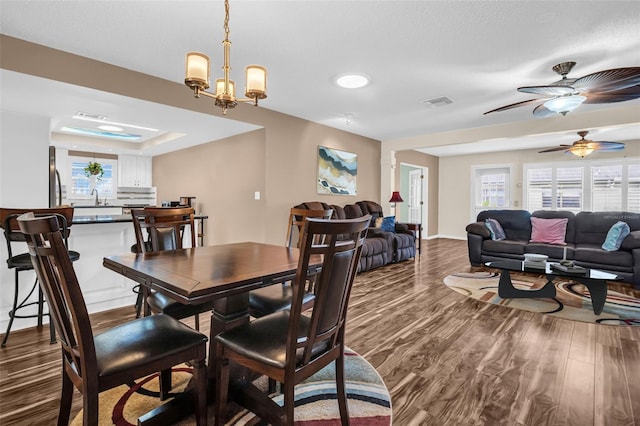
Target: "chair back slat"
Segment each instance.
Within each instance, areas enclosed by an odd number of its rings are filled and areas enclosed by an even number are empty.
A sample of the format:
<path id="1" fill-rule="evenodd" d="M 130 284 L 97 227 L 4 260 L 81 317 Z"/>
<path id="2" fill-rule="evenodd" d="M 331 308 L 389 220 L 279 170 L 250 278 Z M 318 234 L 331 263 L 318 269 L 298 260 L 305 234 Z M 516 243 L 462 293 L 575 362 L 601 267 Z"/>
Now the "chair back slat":
<path id="1" fill-rule="evenodd" d="M 187 228 L 190 230 L 190 239 L 191 247 L 196 247 L 196 237 L 194 221 L 195 210 L 191 207 L 168 208 L 154 207 L 148 207 L 143 209 L 132 209 L 131 211 L 136 238 L 137 252 L 140 253 L 180 249 L 184 247 L 184 235 Z M 145 240 L 145 232 L 149 237 Z"/>
<path id="2" fill-rule="evenodd" d="M 333 213 L 333 209 L 319 210 L 315 210 L 300 208 L 292 208 L 290 211 L 288 228 L 287 232 L 286 243 L 287 247 L 295 247 L 299 248 L 302 240 L 302 233 L 306 217 L 307 218 L 330 219 Z M 294 244 L 294 236 L 297 234 L 298 238 Z"/>
<path id="3" fill-rule="evenodd" d="M 312 359 L 315 350 L 321 345 L 325 352 L 343 344 L 344 330 L 348 302 L 362 248 L 366 236 L 370 215 L 355 219 L 341 220 L 327 220 L 307 218 L 304 225 L 299 262 L 293 289 L 293 300 L 288 332 L 287 357 L 298 357 L 302 350 L 302 359 L 296 368 L 308 364 Z M 299 337 L 300 318 L 302 314 L 303 291 L 310 273 L 316 273 L 309 270 L 310 261 L 319 257 L 322 259 L 320 271 L 315 279 L 315 299 L 307 335 L 303 338 Z"/>
<path id="4" fill-rule="evenodd" d="M 25 213 L 17 218 L 20 230 L 25 236 L 34 268 L 49 305 L 50 314 L 60 338 L 67 370 L 75 371 L 79 382 L 84 381 L 83 372 L 97 370 L 95 347 L 89 317 L 84 299 L 65 242 L 62 229 L 66 220 L 64 216 L 56 214 L 51 216 L 37 217 L 32 213 Z"/>

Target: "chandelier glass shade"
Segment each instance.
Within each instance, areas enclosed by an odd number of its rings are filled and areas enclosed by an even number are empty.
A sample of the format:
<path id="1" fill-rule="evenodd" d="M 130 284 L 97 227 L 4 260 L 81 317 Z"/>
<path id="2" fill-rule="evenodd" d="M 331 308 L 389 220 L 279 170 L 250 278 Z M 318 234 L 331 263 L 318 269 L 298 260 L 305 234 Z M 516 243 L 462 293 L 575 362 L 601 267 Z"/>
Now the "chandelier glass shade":
<path id="1" fill-rule="evenodd" d="M 551 111 L 565 115 L 567 113 L 573 110 L 582 104 L 586 100 L 586 96 L 576 95 L 569 95 L 567 96 L 562 96 L 554 98 L 544 103 L 544 106 Z"/>
<path id="2" fill-rule="evenodd" d="M 574 146 L 567 151 L 571 152 L 573 154 L 582 158 L 592 153 L 595 149 L 592 147 L 587 143 L 587 144 L 574 145 Z"/>
<path id="3" fill-rule="evenodd" d="M 245 98 L 236 99 L 236 89 L 235 82 L 230 79 L 230 49 L 231 43 L 229 39 L 229 1 L 225 0 L 225 18 L 224 25 L 225 37 L 223 41 L 224 58 L 223 65 L 223 78 L 215 79 L 215 94 L 206 91 L 210 86 L 210 60 L 208 56 L 198 52 L 189 52 L 186 56 L 186 63 L 185 84 L 192 89 L 197 99 L 202 95 L 215 99 L 215 105 L 221 108 L 224 115 L 229 108 L 233 108 L 240 102 L 249 102 L 257 106 L 259 100 L 267 98 L 266 91 L 267 68 L 257 65 L 246 66 L 245 73 L 246 84 L 245 89 Z"/>

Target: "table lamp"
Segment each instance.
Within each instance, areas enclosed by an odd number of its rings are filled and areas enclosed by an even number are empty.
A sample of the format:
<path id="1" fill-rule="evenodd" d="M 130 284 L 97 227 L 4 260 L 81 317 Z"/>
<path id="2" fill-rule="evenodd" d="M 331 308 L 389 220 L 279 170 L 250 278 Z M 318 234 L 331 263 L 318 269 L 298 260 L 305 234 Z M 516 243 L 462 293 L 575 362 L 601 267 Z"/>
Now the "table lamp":
<path id="1" fill-rule="evenodd" d="M 393 191 L 391 198 L 388 202 L 392 203 L 393 210 L 394 216 L 396 213 L 396 203 L 404 201 L 401 196 L 399 192 L 400 191 Z"/>

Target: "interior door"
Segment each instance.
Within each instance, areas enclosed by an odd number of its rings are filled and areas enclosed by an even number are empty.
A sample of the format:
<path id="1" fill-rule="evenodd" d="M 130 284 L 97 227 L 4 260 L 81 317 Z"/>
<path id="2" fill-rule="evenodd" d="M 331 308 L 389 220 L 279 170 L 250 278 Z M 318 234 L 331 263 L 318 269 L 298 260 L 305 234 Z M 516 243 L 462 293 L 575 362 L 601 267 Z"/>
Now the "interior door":
<path id="1" fill-rule="evenodd" d="M 422 170 L 418 169 L 409 171 L 409 198 L 407 208 L 408 206 L 408 222 L 422 223 L 421 215 L 422 197 Z"/>

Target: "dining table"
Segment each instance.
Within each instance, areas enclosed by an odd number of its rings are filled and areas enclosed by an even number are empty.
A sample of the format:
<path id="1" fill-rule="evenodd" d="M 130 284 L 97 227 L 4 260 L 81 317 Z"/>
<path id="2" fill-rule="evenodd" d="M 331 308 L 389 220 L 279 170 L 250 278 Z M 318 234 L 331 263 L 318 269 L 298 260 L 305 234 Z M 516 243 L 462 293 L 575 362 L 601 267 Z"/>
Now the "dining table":
<path id="1" fill-rule="evenodd" d="M 183 304 L 197 304 L 213 301 L 211 320 L 208 365 L 208 377 L 211 382 L 215 377 L 215 346 L 212 341 L 215 335 L 250 321 L 249 310 L 249 291 L 283 282 L 294 278 L 298 264 L 299 252 L 297 248 L 253 242 L 242 242 L 176 250 L 134 254 L 128 253 L 103 257 L 103 266 L 140 284 L 148 291 L 158 291 Z M 189 408 L 188 396 L 183 399 L 176 398 L 139 418 L 139 424 L 150 425 L 176 421 L 184 415 L 184 410 Z M 252 404 L 242 393 L 242 384 L 252 379 L 246 370 L 238 370 L 233 372 L 235 390 L 230 388 L 230 396 L 236 395 L 245 404 Z M 316 273 L 321 264 L 321 257 L 311 257 L 308 274 Z"/>

